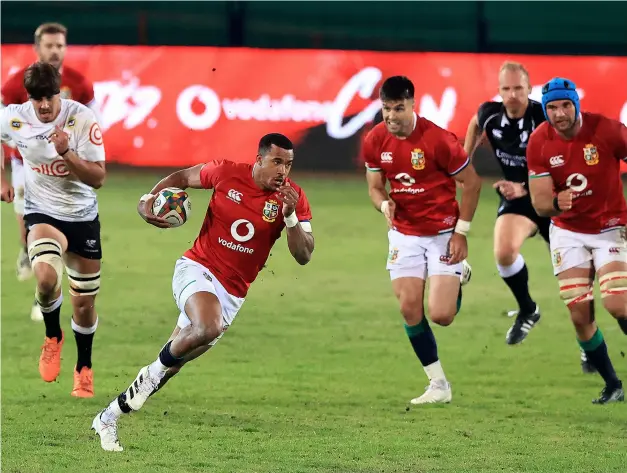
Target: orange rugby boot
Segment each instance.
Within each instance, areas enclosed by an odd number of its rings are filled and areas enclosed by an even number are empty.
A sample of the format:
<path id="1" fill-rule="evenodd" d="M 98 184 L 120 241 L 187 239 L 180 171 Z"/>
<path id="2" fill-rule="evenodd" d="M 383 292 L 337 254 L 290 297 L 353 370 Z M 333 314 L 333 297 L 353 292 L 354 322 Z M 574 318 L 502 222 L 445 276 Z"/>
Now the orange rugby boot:
<path id="1" fill-rule="evenodd" d="M 62 331 L 62 341 L 58 343 L 56 338 L 45 338 L 39 361 L 39 371 L 42 378 L 45 382 L 54 382 L 60 373 L 61 365 L 61 353 L 65 338 Z"/>
<path id="2" fill-rule="evenodd" d="M 93 370 L 87 367 L 81 367 L 80 373 L 76 371 L 76 367 L 74 370 L 74 387 L 71 393 L 71 395 L 75 397 L 86 398 L 90 398 L 94 396 L 93 377 Z"/>

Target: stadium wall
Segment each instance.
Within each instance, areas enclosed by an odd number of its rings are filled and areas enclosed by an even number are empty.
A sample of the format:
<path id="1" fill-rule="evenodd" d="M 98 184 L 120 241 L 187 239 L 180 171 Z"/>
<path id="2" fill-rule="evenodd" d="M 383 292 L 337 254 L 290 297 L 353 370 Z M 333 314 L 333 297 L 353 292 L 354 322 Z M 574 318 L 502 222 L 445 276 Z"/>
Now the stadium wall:
<path id="1" fill-rule="evenodd" d="M 80 70 L 93 81 L 96 97 L 102 108 L 102 122 L 109 161 L 127 165 L 156 167 L 187 166 L 217 158 L 252 161 L 259 136 L 272 131 L 284 132 L 298 144 L 299 169 L 319 171 L 349 171 L 361 166 L 360 155 L 361 142 L 379 106 L 376 94 L 382 78 L 400 73 L 409 76 L 415 82 L 417 112 L 464 139 L 467 123 L 481 102 L 496 99 L 496 78 L 500 65 L 507 59 L 523 62 L 529 71 L 533 87 L 532 98 L 539 99 L 541 84 L 558 74 L 574 79 L 579 89 L 583 109 L 599 112 L 627 123 L 627 57 L 584 56 L 580 57 L 453 53 L 417 53 L 358 51 L 149 46 L 71 46 L 65 63 Z M 32 45 L 2 45 L 2 81 L 35 59 Z M 494 159 L 483 159 L 477 163 L 483 174 L 498 173 Z"/>
<path id="2" fill-rule="evenodd" d="M 32 43 L 32 34 L 39 22 L 60 21 L 70 29 L 70 44 L 167 45 L 317 49 L 502 53 L 592 55 L 627 55 L 627 2 L 608 1 L 578 2 L 548 1 L 537 3 L 479 1 L 352 2 L 348 1 L 319 2 L 303 1 L 191 1 L 151 2 L 125 1 L 55 1 L 53 10 L 47 1 L 20 1 L 2 2 L 2 43 Z"/>

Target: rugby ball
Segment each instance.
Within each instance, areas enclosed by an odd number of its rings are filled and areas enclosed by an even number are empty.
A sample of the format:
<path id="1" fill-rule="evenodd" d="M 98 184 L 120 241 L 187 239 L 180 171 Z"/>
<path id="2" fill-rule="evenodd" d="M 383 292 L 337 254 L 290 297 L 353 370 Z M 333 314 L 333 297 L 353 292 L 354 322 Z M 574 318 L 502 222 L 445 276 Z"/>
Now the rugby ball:
<path id="1" fill-rule="evenodd" d="M 191 204 L 189 196 L 184 190 L 171 187 L 162 190 L 158 193 L 153 203 L 152 210 L 154 215 L 163 218 L 169 223 L 171 228 L 183 225 L 187 220 L 191 214 Z"/>

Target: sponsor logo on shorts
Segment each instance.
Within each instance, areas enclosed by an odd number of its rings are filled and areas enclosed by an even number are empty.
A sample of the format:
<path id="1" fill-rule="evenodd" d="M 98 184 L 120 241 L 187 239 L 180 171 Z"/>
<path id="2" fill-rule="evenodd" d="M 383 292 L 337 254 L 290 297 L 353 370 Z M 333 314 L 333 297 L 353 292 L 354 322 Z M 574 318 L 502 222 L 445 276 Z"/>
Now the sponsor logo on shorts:
<path id="1" fill-rule="evenodd" d="M 609 250 L 608 249 L 610 255 L 619 255 L 621 252 L 622 251 L 621 248 L 617 247 L 610 247 Z"/>
<path id="2" fill-rule="evenodd" d="M 552 255 L 553 266 L 560 266 L 562 263 L 562 259 L 561 254 L 559 250 L 553 250 Z"/>
<path id="3" fill-rule="evenodd" d="M 399 252 L 398 248 L 391 248 L 388 255 L 388 262 L 390 263 L 394 263 L 397 261 Z"/>
<path id="4" fill-rule="evenodd" d="M 439 262 L 447 264 L 450 260 L 450 256 L 448 255 L 441 255 L 439 258 Z"/>

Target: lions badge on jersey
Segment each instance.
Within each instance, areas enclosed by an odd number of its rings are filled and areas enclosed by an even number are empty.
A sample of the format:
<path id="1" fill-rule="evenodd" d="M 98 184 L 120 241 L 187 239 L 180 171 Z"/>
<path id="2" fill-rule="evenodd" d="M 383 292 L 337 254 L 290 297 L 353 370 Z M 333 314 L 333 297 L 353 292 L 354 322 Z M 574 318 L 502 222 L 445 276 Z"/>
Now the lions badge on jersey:
<path id="1" fill-rule="evenodd" d="M 424 153 L 421 149 L 414 149 L 411 153 L 411 160 L 412 168 L 416 170 L 422 170 L 425 168 L 426 164 Z"/>
<path id="2" fill-rule="evenodd" d="M 592 144 L 588 144 L 583 148 L 584 158 L 587 165 L 594 165 L 598 164 L 599 160 L 599 156 L 596 147 Z"/>
<path id="3" fill-rule="evenodd" d="M 62 87 L 61 86 L 60 94 L 61 98 L 66 99 L 72 99 L 72 92 L 70 88 L 66 86 Z"/>
<path id="4" fill-rule="evenodd" d="M 275 221 L 278 215 L 279 209 L 279 205 L 277 201 L 273 199 L 266 201 L 264 206 L 262 219 L 265 221 L 271 223 Z"/>

